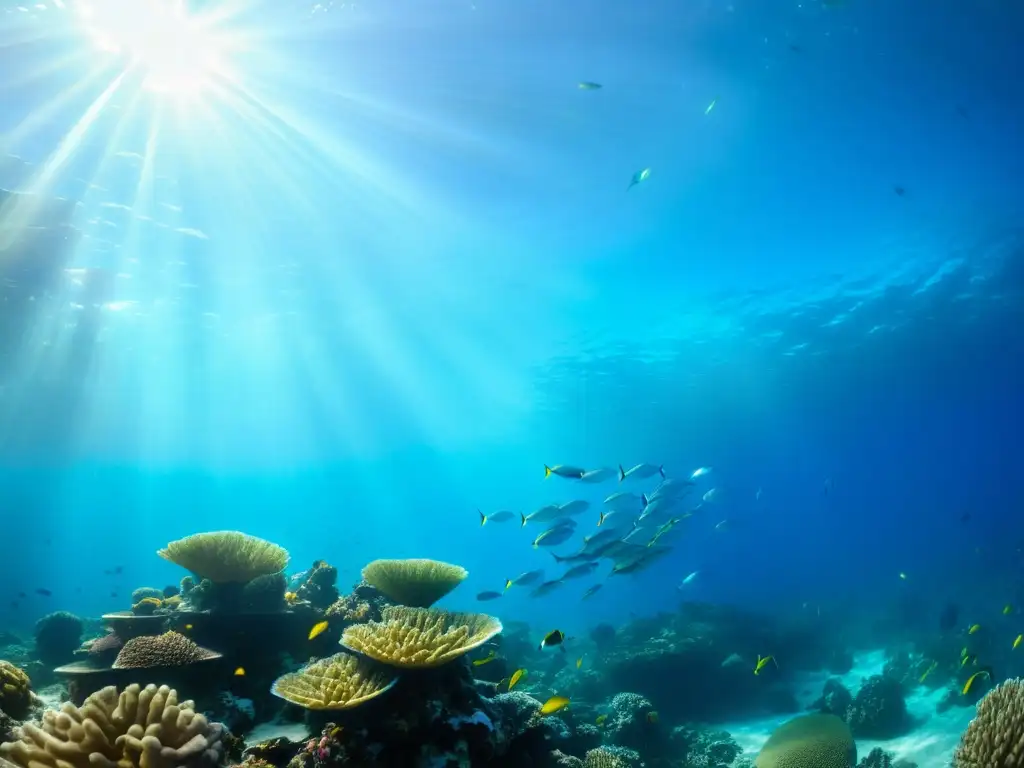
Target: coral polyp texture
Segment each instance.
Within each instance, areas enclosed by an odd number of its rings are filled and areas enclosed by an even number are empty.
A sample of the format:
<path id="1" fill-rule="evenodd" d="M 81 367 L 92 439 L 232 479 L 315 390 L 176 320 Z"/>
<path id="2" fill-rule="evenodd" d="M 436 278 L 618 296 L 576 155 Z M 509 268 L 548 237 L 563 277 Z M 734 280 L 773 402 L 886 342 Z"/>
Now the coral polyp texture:
<path id="1" fill-rule="evenodd" d="M 468 572 L 460 566 L 429 559 L 379 559 L 368 564 L 362 571 L 363 579 L 392 601 L 408 607 L 428 608 L 452 591 L 467 578 Z"/>
<path id="2" fill-rule="evenodd" d="M 0 757 L 22 768 L 211 768 L 221 763 L 224 754 L 222 725 L 208 722 L 204 715 L 196 712 L 192 701 L 179 702 L 176 691 L 166 686 L 149 685 L 142 689 L 138 684 L 127 687 L 120 695 L 113 685 L 88 696 L 80 709 L 67 702 L 60 709 L 45 711 L 40 725 L 26 724 L 19 729 L 18 740 L 0 745 Z"/>
<path id="3" fill-rule="evenodd" d="M 236 531 L 219 531 L 194 534 L 172 542 L 157 552 L 161 557 L 186 569 L 200 577 L 215 583 L 245 583 L 259 577 L 278 573 L 284 570 L 289 561 L 289 554 L 284 548 L 265 540 Z"/>
<path id="4" fill-rule="evenodd" d="M 272 691 L 275 695 L 289 702 L 310 710 L 336 710 L 351 709 L 384 693 L 397 682 L 397 678 L 348 653 L 339 653 L 330 657 L 313 662 L 296 672 L 287 674 L 277 679 L 273 684 Z"/>
<path id="5" fill-rule="evenodd" d="M 345 629 L 341 642 L 346 648 L 391 666 L 403 668 L 429 668 L 444 665 L 482 645 L 502 631 L 502 623 L 496 618 L 482 614 L 452 613 L 434 609 L 391 606 L 384 609 L 381 621 L 351 626 Z"/>
<path id="6" fill-rule="evenodd" d="M 22 719 L 27 715 L 31 705 L 31 683 L 29 677 L 23 670 L 7 661 L 0 661 L 0 712 L 17 719 Z"/>
<path id="7" fill-rule="evenodd" d="M 180 633 L 169 631 L 161 635 L 136 637 L 126 642 L 119 652 L 112 666 L 115 669 L 139 669 L 157 667 L 180 667 L 204 661 L 220 658 L 220 654 L 198 645 Z"/>
<path id="8" fill-rule="evenodd" d="M 838 716 L 827 714 L 809 714 L 796 717 L 784 723 L 773 732 L 754 762 L 755 768 L 853 768 L 856 764 L 856 746 L 849 726 Z"/>
<path id="9" fill-rule="evenodd" d="M 988 692 L 978 705 L 976 715 L 963 734 L 954 756 L 953 765 L 957 768 L 1016 768 L 1024 765 L 1024 679 L 1010 679 Z"/>

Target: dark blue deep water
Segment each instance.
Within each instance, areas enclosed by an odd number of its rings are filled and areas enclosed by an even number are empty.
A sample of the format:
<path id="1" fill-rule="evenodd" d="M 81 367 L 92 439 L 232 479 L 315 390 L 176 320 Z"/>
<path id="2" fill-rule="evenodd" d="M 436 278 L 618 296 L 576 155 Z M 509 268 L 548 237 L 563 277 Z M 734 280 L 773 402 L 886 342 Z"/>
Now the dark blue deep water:
<path id="1" fill-rule="evenodd" d="M 193 3 L 184 8 L 80 2 L 0 0 L 0 247 L 0 628 L 30 637 L 37 618 L 60 608 L 89 618 L 124 608 L 132 588 L 178 582 L 182 570 L 154 555 L 168 541 L 202 531 L 237 529 L 286 546 L 296 571 L 321 557 L 337 567 L 343 593 L 373 558 L 429 557 L 463 565 L 471 575 L 442 605 L 583 636 L 602 621 L 620 625 L 695 601 L 739 608 L 846 636 L 856 653 L 882 649 L 936 629 L 943 605 L 957 604 L 963 629 L 1024 600 L 1024 93 L 1024 12 L 1017 2 L 837 2 L 393 0 Z M 624 488 L 652 492 L 658 479 L 590 486 L 543 474 L 545 463 L 626 469 L 646 461 L 677 479 L 709 466 L 683 510 L 712 495 L 672 532 L 671 551 L 637 575 L 607 575 L 611 564 L 540 599 L 514 588 L 490 604 L 473 598 L 522 572 L 541 567 L 552 580 L 563 570 L 549 553 L 570 554 L 594 531 L 605 496 Z M 531 548 L 543 526 L 479 522 L 478 511 L 525 511 L 577 499 L 591 502 L 569 543 Z M 997 642 L 1008 647 L 1024 623 L 1009 617 Z M 993 682 L 1024 673 L 1024 660 L 999 666 Z"/>

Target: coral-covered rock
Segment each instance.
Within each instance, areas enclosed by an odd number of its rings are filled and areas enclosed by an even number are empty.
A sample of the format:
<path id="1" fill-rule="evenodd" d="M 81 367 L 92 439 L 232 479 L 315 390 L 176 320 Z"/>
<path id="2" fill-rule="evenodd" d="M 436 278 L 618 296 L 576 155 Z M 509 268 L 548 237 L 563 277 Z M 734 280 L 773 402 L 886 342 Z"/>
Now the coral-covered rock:
<path id="1" fill-rule="evenodd" d="M 45 616 L 37 621 L 35 628 L 35 637 L 36 649 L 39 659 L 49 666 L 57 666 L 69 662 L 73 657 L 74 652 L 79 646 L 84 624 L 79 617 L 65 611 L 58 611 Z"/>
<path id="2" fill-rule="evenodd" d="M 827 714 L 832 714 L 846 719 L 849 707 L 853 704 L 853 696 L 847 688 L 837 679 L 829 679 L 824 683 L 822 695 L 811 705 L 811 709 Z"/>
<path id="3" fill-rule="evenodd" d="M 31 684 L 29 677 L 23 670 L 7 661 L 0 661 L 0 711 L 14 719 L 24 719 L 28 714 L 32 703 Z"/>
<path id="4" fill-rule="evenodd" d="M 856 738 L 887 739 L 902 735 L 910 730 L 913 726 L 899 681 L 880 675 L 876 675 L 866 679 L 847 711 L 847 720 Z"/>

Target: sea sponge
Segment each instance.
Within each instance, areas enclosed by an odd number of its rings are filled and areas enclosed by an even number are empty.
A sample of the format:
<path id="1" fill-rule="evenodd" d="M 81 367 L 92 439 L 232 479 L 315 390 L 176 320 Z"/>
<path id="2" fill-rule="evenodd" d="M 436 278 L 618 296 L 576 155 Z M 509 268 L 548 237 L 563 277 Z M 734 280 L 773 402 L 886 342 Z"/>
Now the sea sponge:
<path id="1" fill-rule="evenodd" d="M 219 764 L 224 754 L 223 727 L 218 723 L 209 723 L 203 714 L 195 712 L 192 701 L 179 702 L 176 691 L 166 686 L 149 685 L 142 689 L 138 684 L 127 687 L 119 696 L 116 687 L 110 686 L 90 695 L 79 709 L 67 702 L 58 710 L 45 711 L 40 725 L 26 724 L 21 727 L 17 741 L 0 744 L 0 757 L 22 768 L 211 768 Z"/>
<path id="2" fill-rule="evenodd" d="M 953 764 L 955 768 L 1017 768 L 1024 765 L 1024 680 L 1018 678 L 1007 680 L 988 692 L 977 705 L 976 714 L 964 732 L 954 755 Z"/>
<path id="3" fill-rule="evenodd" d="M 390 606 L 384 609 L 382 621 L 349 626 L 344 631 L 341 644 L 351 650 L 392 666 L 403 668 L 427 668 L 441 666 L 482 645 L 502 631 L 502 623 L 496 618 L 482 614 L 452 613 L 433 609 Z"/>
<path id="4" fill-rule="evenodd" d="M 127 641 L 118 653 L 117 657 L 112 665 L 113 669 L 135 669 L 157 667 L 180 667 L 203 661 L 221 658 L 220 654 L 200 646 L 181 634 L 173 631 L 169 631 L 163 634 L 155 636 L 147 635 L 137 637 Z"/>
<path id="5" fill-rule="evenodd" d="M 22 669 L 7 661 L 0 661 L 0 713 L 5 714 L 17 720 L 24 719 L 28 714 L 31 704 L 31 683 L 29 677 Z"/>
<path id="6" fill-rule="evenodd" d="M 381 559 L 369 563 L 362 571 L 363 579 L 391 600 L 402 605 L 419 608 L 428 608 L 449 593 L 467 578 L 469 572 L 459 566 L 428 559 L 401 559 L 397 560 Z"/>
<path id="7" fill-rule="evenodd" d="M 282 572 L 288 564 L 289 556 L 285 549 L 268 541 L 236 531 L 218 531 L 195 534 L 172 542 L 157 552 L 161 557 L 182 567 L 203 578 L 215 583 L 248 582 L 257 577 Z"/>
<path id="8" fill-rule="evenodd" d="M 773 732 L 754 761 L 755 768 L 853 768 L 856 764 L 856 747 L 850 728 L 842 719 L 835 715 L 815 713 L 798 716 L 784 723 Z"/>
<path id="9" fill-rule="evenodd" d="M 289 702 L 311 710 L 337 710 L 353 708 L 386 692 L 397 682 L 397 678 L 350 654 L 342 652 L 306 665 L 298 671 L 284 675 L 275 681 L 271 689 L 273 694 Z"/>

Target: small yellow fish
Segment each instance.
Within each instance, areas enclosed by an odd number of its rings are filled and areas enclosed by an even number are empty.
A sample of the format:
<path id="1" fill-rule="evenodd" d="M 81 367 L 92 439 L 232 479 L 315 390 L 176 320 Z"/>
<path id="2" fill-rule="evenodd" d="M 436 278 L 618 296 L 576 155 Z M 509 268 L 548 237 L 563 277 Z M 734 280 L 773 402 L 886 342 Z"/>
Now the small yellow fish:
<path id="1" fill-rule="evenodd" d="M 576 668 L 579 669 L 582 667 L 583 659 L 583 657 L 579 657 L 576 661 Z"/>
<path id="2" fill-rule="evenodd" d="M 968 648 L 966 646 L 962 648 L 960 655 L 961 659 L 966 656 L 967 656 L 968 652 Z"/>
<path id="3" fill-rule="evenodd" d="M 759 653 L 757 660 L 756 665 L 753 671 L 754 675 L 759 675 L 762 669 L 770 662 L 774 663 L 777 668 L 779 668 L 777 662 L 772 655 L 767 655 L 762 657 Z"/>
<path id="4" fill-rule="evenodd" d="M 542 706 L 539 711 L 540 716 L 545 716 L 556 713 L 569 706 L 570 701 L 567 697 L 557 696 L 551 696 Z"/>
<path id="5" fill-rule="evenodd" d="M 609 716 L 606 714 L 601 714 L 596 718 L 595 723 L 598 726 L 602 726 Z"/>
<path id="6" fill-rule="evenodd" d="M 191 630 L 193 629 L 193 625 L 189 623 L 190 624 L 185 624 L 184 627 L 185 630 Z"/>
<path id="7" fill-rule="evenodd" d="M 1003 615 L 1010 615 L 1013 611 L 1014 610 L 1012 605 L 1010 604 L 1006 604 L 1003 609 L 1002 611 Z"/>
<path id="8" fill-rule="evenodd" d="M 938 661 L 933 661 L 931 664 L 919 678 L 919 683 L 923 684 L 929 675 L 936 669 L 938 665 Z"/>
<path id="9" fill-rule="evenodd" d="M 308 639 L 312 640 L 328 629 L 329 625 L 328 621 L 321 621 L 314 625 L 309 632 Z"/>
<path id="10" fill-rule="evenodd" d="M 506 579 L 505 586 L 505 590 L 509 589 L 513 584 L 513 580 L 509 579 Z"/>
<path id="11" fill-rule="evenodd" d="M 473 660 L 472 663 L 473 666 L 481 666 L 490 662 L 497 658 L 496 652 L 492 649 L 486 657 L 479 659 Z"/>
<path id="12" fill-rule="evenodd" d="M 991 668 L 986 667 L 986 668 L 981 669 L 971 675 L 966 681 L 962 690 L 962 695 L 966 696 L 969 692 L 975 680 L 980 676 L 987 676 L 990 681 L 992 677 Z"/>
<path id="13" fill-rule="evenodd" d="M 970 664 L 977 665 L 977 656 L 972 654 L 967 654 L 962 658 L 961 663 L 961 668 Z"/>
<path id="14" fill-rule="evenodd" d="M 238 666 L 234 671 L 234 676 L 240 677 L 245 676 L 246 673 L 244 667 Z"/>
<path id="15" fill-rule="evenodd" d="M 1012 649 L 1017 649 L 1024 640 L 1024 634 L 1019 634 L 1013 642 Z"/>
<path id="16" fill-rule="evenodd" d="M 651 711 L 646 714 L 646 718 L 647 723 L 652 724 L 657 724 L 659 721 L 659 717 L 657 711 Z"/>
<path id="17" fill-rule="evenodd" d="M 969 635 L 974 634 L 981 629 L 980 624 L 974 624 L 969 628 L 968 633 Z"/>
<path id="18" fill-rule="evenodd" d="M 285 600 L 289 603 L 293 603 L 297 601 L 298 597 L 297 593 L 291 591 L 287 591 L 284 596 Z"/>
<path id="19" fill-rule="evenodd" d="M 515 686 L 523 677 L 527 675 L 527 670 L 524 668 L 520 668 L 515 671 L 511 677 L 508 684 L 508 690 L 511 691 Z"/>

